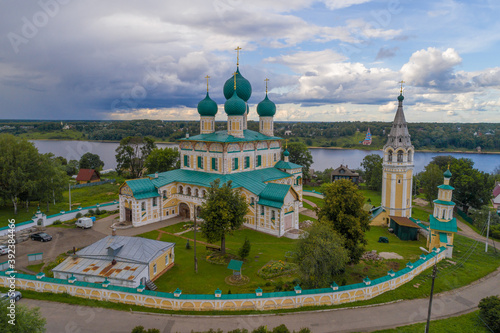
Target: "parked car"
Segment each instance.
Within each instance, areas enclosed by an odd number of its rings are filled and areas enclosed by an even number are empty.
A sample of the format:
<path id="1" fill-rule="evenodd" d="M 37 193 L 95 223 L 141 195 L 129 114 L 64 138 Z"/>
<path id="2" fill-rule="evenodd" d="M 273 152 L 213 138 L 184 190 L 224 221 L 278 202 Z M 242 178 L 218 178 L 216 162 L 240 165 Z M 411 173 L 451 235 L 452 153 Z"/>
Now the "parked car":
<path id="1" fill-rule="evenodd" d="M 1 293 L 0 296 L 0 302 L 7 301 L 14 299 L 15 301 L 19 301 L 22 297 L 22 296 L 21 292 L 17 291 L 15 291 L 10 294 L 10 295 L 7 293 Z"/>
<path id="2" fill-rule="evenodd" d="M 50 241 L 52 240 L 52 236 L 51 236 L 44 232 L 39 232 L 34 234 L 33 234 L 30 236 L 32 240 L 35 240 L 43 242 Z"/>
<path id="3" fill-rule="evenodd" d="M 3 255 L 8 253 L 8 246 L 4 245 L 0 245 L 0 255 Z"/>
<path id="4" fill-rule="evenodd" d="M 88 217 L 81 217 L 83 218 L 79 218 L 75 223 L 76 226 L 84 229 L 91 228 L 93 225 L 93 219 Z"/>

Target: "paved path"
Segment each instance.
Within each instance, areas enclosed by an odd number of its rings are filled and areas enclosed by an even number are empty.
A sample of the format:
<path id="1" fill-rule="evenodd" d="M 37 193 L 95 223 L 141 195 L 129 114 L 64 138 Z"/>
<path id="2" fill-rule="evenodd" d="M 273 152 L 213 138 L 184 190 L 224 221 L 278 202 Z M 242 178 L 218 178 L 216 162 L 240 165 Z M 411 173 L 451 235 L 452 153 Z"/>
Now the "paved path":
<path id="1" fill-rule="evenodd" d="M 466 224 L 462 222 L 457 219 L 457 226 L 462 230 L 457 232 L 460 235 L 466 236 L 466 237 L 486 243 L 486 237 L 483 236 L 479 234 Z M 500 250 L 500 243 L 497 241 L 492 240 L 490 236 L 488 243 L 491 246 L 496 247 L 497 250 Z"/>
<path id="2" fill-rule="evenodd" d="M 184 219 L 181 217 L 176 217 L 139 227 L 134 227 L 126 229 L 117 229 L 116 231 L 117 235 L 124 236 L 133 236 L 155 230 L 175 224 L 184 221 L 188 221 L 188 219 Z M 115 214 L 100 220 L 95 223 L 93 228 L 94 230 L 106 235 L 111 235 L 112 232 L 111 225 L 118 221 L 115 218 L 119 216 L 119 214 Z"/>
<path id="3" fill-rule="evenodd" d="M 83 333 L 97 332 L 128 333 L 137 325 L 141 325 L 147 328 L 158 328 L 162 333 L 177 332 L 206 331 L 210 328 L 219 328 L 226 331 L 238 328 L 245 328 L 251 331 L 261 325 L 266 325 L 270 329 L 284 323 L 291 330 L 298 330 L 303 327 L 309 327 L 313 333 L 334 332 L 351 332 L 370 331 L 406 325 L 426 321 L 428 299 L 418 299 L 374 306 L 356 308 L 293 313 L 289 314 L 244 316 L 189 316 L 183 315 L 149 314 L 134 312 L 126 312 L 28 299 L 21 299 L 20 304 L 40 307 L 42 315 L 47 318 L 47 332 L 60 332 Z M 497 271 L 467 286 L 451 291 L 436 295 L 433 302 L 432 319 L 444 318 L 458 315 L 475 310 L 479 301 L 486 296 L 500 294 L 500 267 Z"/>
<path id="4" fill-rule="evenodd" d="M 311 217 L 315 219 L 318 219 L 316 212 L 315 212 L 304 207 L 300 209 L 300 214 L 302 214 Z M 315 203 L 303 198 L 303 202 L 307 203 L 313 207 L 314 208 L 318 207 L 317 206 Z"/>

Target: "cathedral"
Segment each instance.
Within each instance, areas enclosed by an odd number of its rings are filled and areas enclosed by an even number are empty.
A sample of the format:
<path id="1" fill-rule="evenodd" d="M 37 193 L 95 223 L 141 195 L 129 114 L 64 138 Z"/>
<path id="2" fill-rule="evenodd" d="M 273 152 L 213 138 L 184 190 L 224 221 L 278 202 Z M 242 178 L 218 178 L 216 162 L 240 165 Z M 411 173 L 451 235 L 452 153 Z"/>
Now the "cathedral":
<path id="1" fill-rule="evenodd" d="M 251 83 L 241 75 L 239 68 L 239 53 L 236 71 L 224 84 L 223 93 L 225 98 L 224 111 L 227 116 L 227 130 L 215 131 L 215 117 L 218 111 L 218 104 L 209 97 L 208 75 L 206 96 L 198 105 L 198 112 L 200 116 L 200 134 L 180 139 L 179 145 L 181 168 L 176 170 L 153 174 L 145 178 L 126 181 L 120 188 L 120 221 L 130 223 L 134 226 L 141 226 L 179 216 L 190 219 L 199 214 L 207 190 L 215 179 L 220 179 L 221 184 L 231 180 L 233 188 L 238 188 L 249 204 L 244 226 L 280 237 L 290 230 L 299 228 L 299 209 L 302 205 L 302 166 L 289 162 L 289 153 L 285 148 L 282 161 L 282 138 L 274 136 L 274 123 L 273 118 L 276 112 L 276 105 L 268 98 L 266 81 L 266 93 L 264 99 L 256 106 L 259 117 L 259 132 L 247 130 L 247 118 L 250 111 L 248 101 L 252 93 Z"/>

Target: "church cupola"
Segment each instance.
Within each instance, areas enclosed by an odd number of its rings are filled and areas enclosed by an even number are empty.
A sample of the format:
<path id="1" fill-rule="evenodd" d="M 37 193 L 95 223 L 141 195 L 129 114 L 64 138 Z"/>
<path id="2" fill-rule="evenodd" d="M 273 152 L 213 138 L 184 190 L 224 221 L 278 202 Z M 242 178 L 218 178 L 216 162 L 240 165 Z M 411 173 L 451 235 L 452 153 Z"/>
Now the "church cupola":
<path id="1" fill-rule="evenodd" d="M 273 118 L 276 112 L 276 107 L 275 103 L 268 99 L 268 93 L 268 86 L 267 86 L 269 79 L 265 78 L 266 86 L 266 94 L 264 100 L 259 103 L 257 107 L 257 112 L 259 116 L 259 133 L 269 136 L 274 136 L 274 123 Z"/>
<path id="2" fill-rule="evenodd" d="M 241 74 L 239 70 L 239 52 L 242 48 L 238 47 L 235 49 L 237 52 L 237 66 L 235 78 L 234 79 L 234 75 L 225 82 L 223 89 L 223 93 L 226 99 L 230 99 L 235 91 L 239 98 L 241 98 L 246 104 L 251 96 L 252 92 L 252 88 L 250 82 L 245 78 Z M 247 129 L 247 120 L 249 109 L 247 104 L 246 107 L 246 111 L 243 117 L 243 129 Z M 236 80 L 236 89 L 234 89 L 234 80 Z"/>
<path id="3" fill-rule="evenodd" d="M 413 179 L 413 164 L 414 148 L 411 143 L 409 132 L 403 109 L 403 81 L 401 81 L 401 89 L 398 98 L 398 106 L 394 120 L 391 127 L 387 142 L 383 148 L 384 153 L 383 162 L 382 197 L 382 207 L 391 215 L 396 216 L 411 217 L 412 199 L 411 194 Z"/>
<path id="4" fill-rule="evenodd" d="M 207 79 L 207 93 L 205 99 L 204 99 L 198 103 L 197 109 L 200 116 L 200 134 L 207 134 L 215 132 L 215 117 L 217 113 L 218 109 L 217 103 L 209 97 L 209 84 L 208 79 L 211 78 L 207 75 L 205 78 Z"/>
<path id="5" fill-rule="evenodd" d="M 244 117 L 247 111 L 247 106 L 244 100 L 239 97 L 237 93 L 237 81 L 236 77 L 237 73 L 235 71 L 234 76 L 234 87 L 232 96 L 226 101 L 224 107 L 225 111 L 228 116 L 228 134 L 240 138 L 244 137 L 243 131 L 244 127 L 243 125 Z"/>

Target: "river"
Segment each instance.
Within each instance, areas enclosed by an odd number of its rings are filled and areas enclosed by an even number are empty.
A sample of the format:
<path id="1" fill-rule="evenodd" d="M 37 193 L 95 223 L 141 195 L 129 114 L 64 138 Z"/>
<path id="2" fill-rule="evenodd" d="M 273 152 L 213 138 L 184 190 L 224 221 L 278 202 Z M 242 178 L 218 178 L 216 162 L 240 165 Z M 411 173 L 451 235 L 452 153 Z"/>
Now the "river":
<path id="1" fill-rule="evenodd" d="M 41 153 L 52 153 L 57 156 L 61 156 L 69 160 L 73 159 L 79 160 L 81 156 L 87 152 L 99 155 L 101 159 L 105 164 L 103 169 L 112 169 L 116 168 L 115 151 L 120 143 L 114 142 L 69 141 L 61 140 L 31 140 Z M 365 156 L 371 154 L 383 155 L 381 151 L 370 151 L 351 149 L 335 149 L 315 148 L 310 150 L 312 154 L 314 162 L 311 169 L 321 171 L 327 168 L 335 168 L 343 164 L 351 168 L 359 168 L 362 161 Z M 415 173 L 422 171 L 434 156 L 450 155 L 456 158 L 461 158 L 463 157 L 472 159 L 476 168 L 482 171 L 490 173 L 498 166 L 500 166 L 500 154 L 453 153 L 421 152 L 416 151 L 414 157 L 415 169 Z M 160 143 L 156 145 L 161 148 L 168 147 L 177 147 L 177 144 L 164 144 Z"/>

